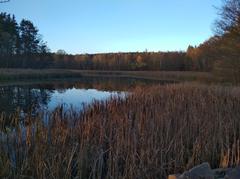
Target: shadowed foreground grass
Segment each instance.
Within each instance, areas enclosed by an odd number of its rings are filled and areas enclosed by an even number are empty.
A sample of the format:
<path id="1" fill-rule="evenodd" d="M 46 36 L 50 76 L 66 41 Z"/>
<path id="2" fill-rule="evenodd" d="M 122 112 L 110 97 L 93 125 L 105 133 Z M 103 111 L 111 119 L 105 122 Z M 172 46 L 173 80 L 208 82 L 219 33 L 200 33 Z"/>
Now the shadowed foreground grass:
<path id="1" fill-rule="evenodd" d="M 177 84 L 179 85 L 157 86 L 140 89 L 136 89 L 134 93 L 125 99 L 115 98 L 105 102 L 98 102 L 88 107 L 81 113 L 70 111 L 63 113 L 61 107 L 52 113 L 43 121 L 43 116 L 34 117 L 28 116 L 21 122 L 17 114 L 12 116 L 10 120 L 2 115 L 0 119 L 0 166 L 0 178 L 6 177 L 13 178 L 102 178 L 165 178 L 170 173 L 178 173 L 204 161 L 210 162 L 212 167 L 227 166 L 234 166 L 240 164 L 240 88 L 198 86 L 187 84 Z"/>

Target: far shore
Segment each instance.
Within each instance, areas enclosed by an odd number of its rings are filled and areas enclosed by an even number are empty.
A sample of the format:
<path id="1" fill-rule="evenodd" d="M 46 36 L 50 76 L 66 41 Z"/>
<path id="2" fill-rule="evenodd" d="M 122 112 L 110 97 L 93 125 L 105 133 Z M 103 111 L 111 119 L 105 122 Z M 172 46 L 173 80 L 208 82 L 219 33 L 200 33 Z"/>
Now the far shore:
<path id="1" fill-rule="evenodd" d="M 181 71 L 106 71 L 86 70 L 82 70 L 60 69 L 8 69 L 0 69 L 0 82 L 8 82 L 30 80 L 45 80 L 74 78 L 89 77 L 116 77 L 131 78 L 135 78 L 153 80 L 166 80 L 180 82 L 184 81 L 188 81 L 192 82 L 194 81 L 209 82 L 214 81 L 214 78 L 212 74 L 207 72 L 203 72 Z"/>

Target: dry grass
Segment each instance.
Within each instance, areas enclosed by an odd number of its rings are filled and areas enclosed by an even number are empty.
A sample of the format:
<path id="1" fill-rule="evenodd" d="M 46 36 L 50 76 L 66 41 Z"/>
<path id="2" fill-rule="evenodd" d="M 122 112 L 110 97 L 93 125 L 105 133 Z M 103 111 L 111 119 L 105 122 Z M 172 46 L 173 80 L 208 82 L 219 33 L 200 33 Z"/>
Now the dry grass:
<path id="1" fill-rule="evenodd" d="M 157 86 L 140 89 L 136 89 L 134 93 L 125 99 L 116 98 L 105 102 L 98 102 L 88 107 L 81 113 L 70 111 L 63 113 L 61 107 L 48 116 L 40 116 L 36 117 L 26 116 L 24 120 L 20 120 L 17 114 L 7 120 L 4 116 L 0 117 L 0 173 L 0 178 L 6 177 L 13 178 L 114 178 L 154 178 L 165 178 L 170 173 L 178 173 L 204 161 L 210 162 L 212 167 L 240 165 L 240 88 L 220 87 L 211 87 L 196 85 L 180 85 Z"/>
<path id="2" fill-rule="evenodd" d="M 210 73 L 204 72 L 200 72 L 178 71 L 106 71 L 84 70 L 74 70 L 52 69 L 45 69 L 41 70 L 31 69 L 0 69 L 0 81 L 18 80 L 35 79 L 43 79 L 56 78 L 79 77 L 96 77 L 94 76 L 100 77 L 98 76 L 107 77 L 115 77 L 136 78 L 154 80 L 159 80 L 180 81 L 193 81 L 208 82 L 212 82 L 216 80 Z"/>
<path id="3" fill-rule="evenodd" d="M 192 81 L 209 82 L 213 82 L 216 80 L 211 74 L 211 73 L 206 72 L 186 71 L 82 71 L 82 74 L 86 76 L 96 75 L 107 76 L 111 75 L 112 76 L 130 77 L 147 79 L 156 80 L 165 80 L 176 81 L 180 82 L 183 81 Z"/>
<path id="4" fill-rule="evenodd" d="M 39 70 L 27 69 L 0 69 L 0 82 L 9 81 L 28 80 L 33 80 L 37 79 L 41 80 L 52 79 L 56 79 L 73 78 L 77 78 L 82 77 L 82 74 L 77 72 L 74 72 L 70 70 L 66 70 L 50 69 Z"/>

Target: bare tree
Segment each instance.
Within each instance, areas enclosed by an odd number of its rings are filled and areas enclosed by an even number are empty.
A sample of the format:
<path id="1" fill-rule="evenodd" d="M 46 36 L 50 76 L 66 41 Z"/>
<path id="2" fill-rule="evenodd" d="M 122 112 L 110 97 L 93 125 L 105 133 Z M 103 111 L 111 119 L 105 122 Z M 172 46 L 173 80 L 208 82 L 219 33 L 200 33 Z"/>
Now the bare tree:
<path id="1" fill-rule="evenodd" d="M 219 9 L 219 13 L 220 17 L 216 22 L 216 31 L 218 38 L 218 43 L 213 47 L 216 49 L 216 53 L 212 53 L 215 55 L 215 59 L 217 60 L 214 66 L 214 71 L 223 79 L 229 80 L 236 83 L 240 83 L 240 0 L 223 0 L 223 4 L 222 8 Z"/>
<path id="2" fill-rule="evenodd" d="M 219 11 L 220 19 L 219 18 L 216 22 L 216 30 L 217 34 L 222 35 L 228 33 L 238 33 L 236 34 L 240 35 L 240 1 L 238 0 L 223 0 L 224 5 L 222 7 Z"/>
<path id="3" fill-rule="evenodd" d="M 9 0 L 0 0 L 0 3 L 5 3 L 11 1 Z"/>

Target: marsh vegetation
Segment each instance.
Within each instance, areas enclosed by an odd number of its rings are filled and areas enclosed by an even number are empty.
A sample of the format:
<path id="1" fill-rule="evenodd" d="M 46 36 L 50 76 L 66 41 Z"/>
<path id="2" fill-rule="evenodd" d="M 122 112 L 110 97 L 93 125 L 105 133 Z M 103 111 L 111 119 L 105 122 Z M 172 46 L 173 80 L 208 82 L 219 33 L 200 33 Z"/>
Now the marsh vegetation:
<path id="1" fill-rule="evenodd" d="M 43 122 L 41 114 L 34 116 L 28 115 L 23 118 L 17 113 L 8 118 L 2 114 L 0 120 L 1 139 L 0 156 L 0 177 L 21 178 L 25 177 L 44 178 L 164 178 L 170 173 L 178 173 L 204 161 L 210 162 L 213 167 L 239 165 L 240 113 L 240 91 L 238 87 L 233 88 L 216 86 L 208 87 L 204 85 L 178 84 L 174 85 L 157 86 L 135 89 L 134 93 L 126 98 L 113 98 L 109 100 L 95 103 L 85 107 L 81 114 L 71 110 L 66 112 L 59 108 L 47 115 L 47 120 Z"/>

